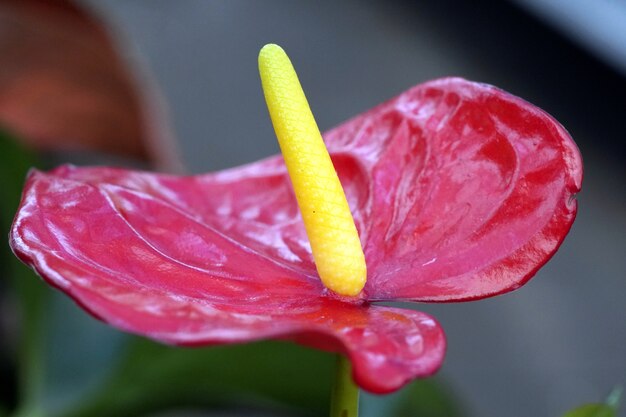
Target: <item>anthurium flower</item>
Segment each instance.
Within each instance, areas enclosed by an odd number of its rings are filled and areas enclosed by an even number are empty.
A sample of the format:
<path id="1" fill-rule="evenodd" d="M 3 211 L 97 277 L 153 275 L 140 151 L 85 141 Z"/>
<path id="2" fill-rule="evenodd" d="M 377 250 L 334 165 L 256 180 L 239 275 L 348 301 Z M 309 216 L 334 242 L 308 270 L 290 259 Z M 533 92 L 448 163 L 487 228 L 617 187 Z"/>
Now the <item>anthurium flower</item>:
<path id="1" fill-rule="evenodd" d="M 380 301 L 422 301 L 445 302 L 479 299 L 514 290 L 529 280 L 555 252 L 569 230 L 576 213 L 575 194 L 580 190 L 582 171 L 580 153 L 563 127 L 543 111 L 495 87 L 450 77 L 422 84 L 326 133 L 324 139 L 343 186 L 363 245 L 367 268 L 367 283 L 358 297 L 340 297 L 327 290 L 318 279 L 309 244 L 282 157 L 275 157 L 226 171 L 184 177 L 103 167 L 80 168 L 66 165 L 49 172 L 31 171 L 11 233 L 11 246 L 18 257 L 96 317 L 123 330 L 177 345 L 205 345 L 243 342 L 266 338 L 290 339 L 317 348 L 346 353 L 352 362 L 355 381 L 364 389 L 377 393 L 392 392 L 414 378 L 430 375 L 440 367 L 445 353 L 445 336 L 437 321 L 422 312 L 376 305 Z"/>

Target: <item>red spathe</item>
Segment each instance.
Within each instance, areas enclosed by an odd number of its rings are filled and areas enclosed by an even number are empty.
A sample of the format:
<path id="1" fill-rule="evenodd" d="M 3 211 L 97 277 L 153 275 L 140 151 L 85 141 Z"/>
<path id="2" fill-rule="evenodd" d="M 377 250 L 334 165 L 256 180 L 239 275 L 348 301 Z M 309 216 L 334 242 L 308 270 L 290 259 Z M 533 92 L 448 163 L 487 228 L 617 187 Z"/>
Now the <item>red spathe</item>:
<path id="1" fill-rule="evenodd" d="M 280 156 L 230 170 L 203 175 L 182 177 L 109 168 L 78 168 L 66 165 L 48 173 L 33 171 L 29 177 L 11 233 L 11 247 L 23 261 L 97 317 L 121 329 L 169 343 L 191 345 L 235 343 L 266 338 L 292 339 L 317 348 L 346 352 L 353 363 L 355 381 L 364 389 L 378 393 L 394 391 L 412 379 L 433 374 L 441 365 L 445 351 L 445 337 L 437 322 L 426 314 L 410 310 L 371 305 L 372 301 L 412 300 L 441 302 L 479 299 L 515 289 L 527 281 L 553 255 L 571 227 L 576 211 L 575 193 L 581 189 L 582 164 L 578 150 L 566 131 L 545 112 L 492 86 L 451 78 L 424 83 L 328 132 L 324 138 L 346 192 L 364 248 L 368 270 L 367 285 L 358 300 L 331 295 L 319 281 L 289 179 Z"/>

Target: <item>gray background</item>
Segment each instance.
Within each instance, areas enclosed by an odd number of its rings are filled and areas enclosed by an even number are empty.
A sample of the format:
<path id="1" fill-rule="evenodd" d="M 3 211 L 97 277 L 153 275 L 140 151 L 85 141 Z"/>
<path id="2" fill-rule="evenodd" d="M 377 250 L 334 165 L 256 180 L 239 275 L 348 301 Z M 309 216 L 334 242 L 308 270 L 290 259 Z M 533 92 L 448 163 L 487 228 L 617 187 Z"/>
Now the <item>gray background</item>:
<path id="1" fill-rule="evenodd" d="M 585 163 L 585 179 L 579 201 L 579 217 L 558 255 L 529 284 L 512 294 L 473 303 L 416 306 L 439 318 L 449 338 L 449 352 L 440 376 L 471 416 L 557 416 L 578 403 L 602 400 L 615 384 L 626 383 L 626 310 L 623 299 L 626 294 L 624 151 L 624 111 L 626 107 L 626 82 L 618 72 L 582 51 L 515 6 L 505 2 L 460 2 L 445 0 L 437 2 L 367 1 L 162 1 L 96 0 L 90 2 L 125 34 L 129 53 L 151 69 L 167 98 L 185 163 L 191 172 L 211 171 L 255 160 L 279 152 L 259 85 L 256 58 L 261 46 L 271 41 L 282 45 L 292 58 L 322 131 L 424 80 L 452 75 L 495 84 L 544 108 L 564 124 L 581 148 Z"/>

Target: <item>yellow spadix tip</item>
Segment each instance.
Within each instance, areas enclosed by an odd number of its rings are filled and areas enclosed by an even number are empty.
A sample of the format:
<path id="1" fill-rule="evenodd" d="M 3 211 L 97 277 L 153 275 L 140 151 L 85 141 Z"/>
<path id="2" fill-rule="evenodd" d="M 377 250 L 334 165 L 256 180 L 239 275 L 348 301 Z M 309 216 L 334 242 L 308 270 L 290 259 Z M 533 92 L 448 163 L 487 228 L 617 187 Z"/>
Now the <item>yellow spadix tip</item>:
<path id="1" fill-rule="evenodd" d="M 366 283 L 366 268 L 365 259 L 356 227 L 346 197 L 292 64 L 282 47 L 269 43 L 261 49 L 259 56 L 259 69 L 266 102 L 302 216 L 318 273 L 325 286 L 339 295 L 355 296 L 360 293 Z"/>

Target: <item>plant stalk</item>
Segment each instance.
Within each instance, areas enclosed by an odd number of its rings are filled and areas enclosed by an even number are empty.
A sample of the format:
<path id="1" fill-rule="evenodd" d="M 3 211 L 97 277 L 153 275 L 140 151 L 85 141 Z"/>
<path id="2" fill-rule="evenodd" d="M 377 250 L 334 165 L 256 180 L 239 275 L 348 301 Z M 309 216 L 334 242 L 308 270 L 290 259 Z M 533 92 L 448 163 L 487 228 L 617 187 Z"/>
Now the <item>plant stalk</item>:
<path id="1" fill-rule="evenodd" d="M 339 354 L 337 357 L 335 378 L 331 394 L 331 398 L 330 417 L 358 417 L 359 394 L 359 390 L 352 378 L 351 365 L 348 359 L 343 355 Z"/>

